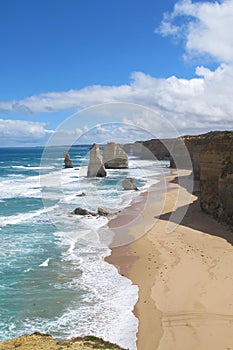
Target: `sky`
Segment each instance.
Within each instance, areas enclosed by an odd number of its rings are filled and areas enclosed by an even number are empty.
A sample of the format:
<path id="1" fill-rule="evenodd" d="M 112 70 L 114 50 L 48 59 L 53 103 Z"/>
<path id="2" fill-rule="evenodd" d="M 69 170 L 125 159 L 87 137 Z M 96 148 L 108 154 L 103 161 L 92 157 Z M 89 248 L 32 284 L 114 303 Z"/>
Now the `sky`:
<path id="1" fill-rule="evenodd" d="M 172 137 L 187 134 L 198 134 L 214 130 L 233 130 L 233 101 L 232 97 L 233 77 L 233 0 L 206 1 L 194 0 L 52 0 L 0 0 L 0 146 L 33 146 L 43 145 L 48 142 L 56 144 L 103 142 L 115 137 L 126 142 L 153 137 Z"/>

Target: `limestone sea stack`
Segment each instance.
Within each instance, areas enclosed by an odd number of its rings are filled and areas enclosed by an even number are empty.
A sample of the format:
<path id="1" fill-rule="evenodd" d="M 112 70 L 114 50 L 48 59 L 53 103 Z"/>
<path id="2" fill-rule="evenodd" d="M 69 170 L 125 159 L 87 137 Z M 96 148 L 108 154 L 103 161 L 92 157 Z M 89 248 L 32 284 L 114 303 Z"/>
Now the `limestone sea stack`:
<path id="1" fill-rule="evenodd" d="M 138 190 L 137 186 L 135 185 L 134 180 L 133 178 L 127 177 L 129 178 L 125 178 L 122 182 L 122 186 L 124 190 Z"/>
<path id="2" fill-rule="evenodd" d="M 105 147 L 103 153 L 103 162 L 105 166 L 106 169 L 123 169 L 128 168 L 128 156 L 126 152 L 117 144 L 113 142 L 109 142 Z"/>
<path id="3" fill-rule="evenodd" d="M 73 168 L 73 165 L 68 152 L 64 152 L 64 160 L 65 168 Z"/>
<path id="4" fill-rule="evenodd" d="M 90 150 L 90 159 L 88 167 L 87 176 L 88 177 L 106 177 L 107 174 L 104 166 L 100 152 L 99 146 L 97 144 L 93 144 Z"/>

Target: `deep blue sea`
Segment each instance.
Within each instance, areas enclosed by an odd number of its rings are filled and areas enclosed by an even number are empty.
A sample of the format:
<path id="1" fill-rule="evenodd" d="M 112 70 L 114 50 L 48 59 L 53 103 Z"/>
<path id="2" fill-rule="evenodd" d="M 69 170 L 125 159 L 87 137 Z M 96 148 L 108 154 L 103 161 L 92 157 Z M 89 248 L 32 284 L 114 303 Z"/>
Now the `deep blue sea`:
<path id="1" fill-rule="evenodd" d="M 116 212 L 128 206 L 139 192 L 123 191 L 120 183 L 125 176 L 133 176 L 140 190 L 146 190 L 155 180 L 154 175 L 159 173 L 159 165 L 155 162 L 138 160 L 131 157 L 129 170 L 109 170 L 107 178 L 97 179 L 87 179 L 86 174 L 87 170 L 89 146 L 72 147 L 69 152 L 74 168 L 64 170 L 63 157 L 66 147 L 45 149 L 41 148 L 0 148 L 0 323 L 0 340 L 7 339 L 36 331 L 49 333 L 56 337 L 65 338 L 93 334 L 132 350 L 136 349 L 136 336 L 138 321 L 132 312 L 134 306 L 138 298 L 138 288 L 126 278 L 120 275 L 115 267 L 105 262 L 104 257 L 110 254 L 111 233 L 107 225 L 108 221 L 107 217 L 81 217 L 70 214 L 74 208 L 81 207 L 94 211 L 100 206 Z M 85 196 L 78 196 L 84 192 Z"/>

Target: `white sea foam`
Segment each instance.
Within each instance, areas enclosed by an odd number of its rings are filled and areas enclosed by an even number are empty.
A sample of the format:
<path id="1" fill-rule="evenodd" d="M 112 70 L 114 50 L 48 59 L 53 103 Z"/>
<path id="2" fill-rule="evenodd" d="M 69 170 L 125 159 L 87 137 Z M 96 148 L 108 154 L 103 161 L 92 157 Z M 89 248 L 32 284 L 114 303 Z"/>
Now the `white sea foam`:
<path id="1" fill-rule="evenodd" d="M 21 174 L 8 174 L 7 177 L 10 178 L 25 178 L 25 175 Z"/>
<path id="2" fill-rule="evenodd" d="M 69 256 L 71 254 L 73 254 L 76 244 L 76 242 L 75 241 L 71 241 L 70 243 L 70 247 L 69 247 L 68 252 Z"/>
<path id="3" fill-rule="evenodd" d="M 79 289 L 80 287 L 86 291 L 82 304 L 68 308 L 58 319 L 49 321 L 49 324 L 44 324 L 41 330 L 52 333 L 61 332 L 62 336 L 69 337 L 80 336 L 92 334 L 117 344 L 130 350 L 136 350 L 136 334 L 138 326 L 138 321 L 132 312 L 138 298 L 138 287 L 132 285 L 131 281 L 120 275 L 115 267 L 107 263 L 102 259 L 109 254 L 110 250 L 106 247 L 111 241 L 111 233 L 106 226 L 107 218 L 103 217 L 85 217 L 73 216 L 69 218 L 69 231 L 62 231 L 54 233 L 59 239 L 60 244 L 70 247 L 62 255 L 63 260 L 79 268 L 82 272 L 81 276 L 76 277 L 64 285 L 57 285 L 57 288 Z M 78 220 L 80 219 L 79 230 L 72 229 Z M 103 239 L 99 239 L 102 232 Z M 66 220 L 62 224 L 66 226 Z M 38 328 L 35 324 L 35 329 Z"/>
<path id="4" fill-rule="evenodd" d="M 31 177 L 21 179 L 17 178 L 18 179 L 13 178 L 10 180 L 3 180 L 1 183 L 1 187 L 0 198 L 2 199 L 6 199 L 20 197 L 40 197 L 40 193 L 41 191 L 39 183 L 39 179 L 36 175 L 35 178 Z"/>
<path id="5" fill-rule="evenodd" d="M 48 213 L 56 209 L 57 207 L 56 205 L 49 208 L 40 209 L 38 210 L 25 213 L 21 213 L 16 215 L 6 216 L 0 216 L 0 226 L 3 227 L 9 225 L 14 225 L 19 224 L 23 222 L 30 221 L 34 218 L 46 213 Z"/>
<path id="6" fill-rule="evenodd" d="M 20 166 L 10 166 L 10 168 L 15 169 L 33 170 L 49 170 L 54 169 L 54 166 L 33 166 L 27 165 L 29 166 L 18 165 Z"/>
<path id="7" fill-rule="evenodd" d="M 51 258 L 47 258 L 46 260 L 39 265 L 37 266 L 42 267 L 48 267 L 50 259 Z"/>
<path id="8" fill-rule="evenodd" d="M 131 281 L 120 275 L 115 267 L 105 262 L 103 258 L 109 254 L 110 250 L 103 245 L 97 246 L 77 243 L 71 242 L 70 247 L 62 257 L 62 259 L 77 271 L 77 266 L 82 274 L 77 275 L 69 281 L 64 283 L 60 282 L 56 283 L 54 287 L 60 290 L 70 290 L 77 291 L 81 289 L 84 293 L 81 300 L 77 301 L 73 300 L 71 307 L 67 307 L 62 314 L 62 315 L 52 319 L 37 318 L 24 320 L 24 333 L 29 329 L 31 333 L 36 330 L 47 333 L 47 332 L 56 336 L 69 338 L 79 336 L 89 335 L 91 334 L 120 345 L 125 349 L 136 350 L 136 334 L 138 326 L 138 321 L 133 312 L 133 308 L 138 299 L 138 286 L 132 285 Z M 58 233 L 62 238 L 63 232 Z"/>
<path id="9" fill-rule="evenodd" d="M 34 198 L 41 197 L 41 185 L 58 188 L 62 186 L 60 181 L 61 175 L 61 171 L 55 171 L 48 174 L 43 174 L 34 176 L 30 176 L 21 178 L 15 178 L 15 176 L 11 179 L 2 178 L 2 180 L 0 183 L 1 188 L 0 197 L 1 199 L 5 199 L 21 197 L 30 197 Z M 75 180 L 69 176 L 66 182 L 71 182 Z"/>
<path id="10" fill-rule="evenodd" d="M 24 273 L 27 273 L 34 270 L 32 268 L 28 268 L 24 270 Z"/>
<path id="11" fill-rule="evenodd" d="M 91 334 L 112 342 L 130 350 L 136 350 L 136 334 L 138 326 L 138 321 L 133 314 L 133 307 L 136 303 L 138 298 L 138 288 L 132 284 L 129 280 L 119 275 L 115 267 L 106 263 L 102 260 L 94 260 L 87 262 L 82 267 L 82 276 L 76 281 L 72 281 L 71 288 L 74 288 L 76 284 L 81 284 L 89 293 L 86 294 L 86 302 L 77 311 L 74 309 L 68 309 L 57 321 L 58 325 L 68 326 L 69 338 L 78 335 L 89 335 L 91 326 Z M 91 308 L 86 306 L 91 304 Z"/>
<path id="12" fill-rule="evenodd" d="M 35 223 L 49 215 L 51 221 L 57 229 L 54 233 L 54 245 L 61 253 L 50 264 L 50 257 L 55 251 L 50 252 L 41 250 L 41 260 L 37 261 L 35 270 L 40 271 L 43 276 L 51 272 L 56 261 L 56 269 L 65 267 L 66 282 L 62 278 L 64 271 L 53 280 L 54 287 L 63 290 L 65 296 L 68 288 L 78 293 L 84 292 L 81 300 L 72 299 L 70 305 L 63 312 L 59 311 L 58 316 L 50 318 L 34 317 L 25 320 L 22 327 L 22 333 L 37 330 L 51 333 L 61 338 L 92 334 L 131 350 L 136 350 L 136 336 L 138 321 L 132 311 L 138 297 L 138 288 L 132 284 L 130 280 L 120 275 L 115 267 L 106 263 L 103 258 L 111 252 L 107 247 L 112 242 L 113 234 L 107 227 L 108 218 L 99 216 L 89 217 L 69 214 L 77 205 L 96 212 L 99 206 L 116 212 L 131 204 L 132 200 L 157 180 L 150 177 L 157 172 L 155 162 L 130 159 L 130 169 L 118 170 L 108 170 L 108 176 L 105 180 L 101 179 L 86 179 L 87 166 L 82 166 L 79 170 L 69 169 L 56 170 L 48 166 L 38 167 L 21 167 L 23 173 L 27 170 L 45 170 L 38 176 L 29 176 L 22 179 L 4 179 L 0 184 L 1 188 L 0 196 L 3 200 L 16 197 L 31 197 L 38 198 L 42 196 L 45 201 L 45 208 L 9 216 L 0 216 L 0 226 L 19 224 L 25 222 Z M 121 181 L 124 176 L 130 176 L 140 181 L 140 191 L 123 191 Z M 14 246 L 14 253 L 17 258 L 22 251 L 21 246 L 25 246 L 23 240 L 20 247 Z M 7 334 L 17 332 L 14 323 L 9 322 Z M 57 205 L 50 206 L 51 202 L 46 203 L 46 199 L 53 199 L 57 201 Z M 85 192 L 86 196 L 77 198 L 77 193 Z M 108 179 L 113 179 L 114 185 L 108 184 Z M 25 272 L 34 273 L 30 267 Z M 37 266 L 46 268 L 38 270 Z M 53 170 L 47 174 L 46 170 Z M 10 241 L 6 240 L 6 245 Z"/>

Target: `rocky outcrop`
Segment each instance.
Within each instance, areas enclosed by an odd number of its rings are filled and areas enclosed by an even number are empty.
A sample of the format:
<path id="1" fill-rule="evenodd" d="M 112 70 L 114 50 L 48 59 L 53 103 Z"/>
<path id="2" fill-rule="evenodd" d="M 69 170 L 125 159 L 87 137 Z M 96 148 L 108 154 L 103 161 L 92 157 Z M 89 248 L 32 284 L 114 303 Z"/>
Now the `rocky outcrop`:
<path id="1" fill-rule="evenodd" d="M 98 214 L 98 215 L 102 216 L 106 216 L 110 215 L 110 211 L 104 208 L 100 208 L 102 207 L 98 208 L 98 212 L 97 210 Z"/>
<path id="2" fill-rule="evenodd" d="M 128 156 L 126 152 L 117 144 L 113 142 L 109 142 L 105 147 L 103 153 L 103 162 L 105 166 L 106 169 L 121 169 L 128 168 Z"/>
<path id="3" fill-rule="evenodd" d="M 134 179 L 133 179 L 129 177 L 127 178 L 125 178 L 122 182 L 122 186 L 124 190 L 138 190 L 138 189 L 134 182 Z"/>
<path id="4" fill-rule="evenodd" d="M 107 216 L 111 214 L 112 213 L 108 210 L 104 208 L 99 207 L 97 210 L 97 213 L 92 212 L 86 209 L 79 207 L 77 207 L 77 209 L 76 207 L 72 213 L 76 215 L 87 216 L 98 216 L 96 215 L 103 216 Z"/>
<path id="5" fill-rule="evenodd" d="M 75 195 L 78 197 L 85 197 L 86 196 L 85 192 L 80 192 L 82 193 Z"/>
<path id="6" fill-rule="evenodd" d="M 100 152 L 99 146 L 97 144 L 93 144 L 90 150 L 90 159 L 88 167 L 87 176 L 88 177 L 105 177 L 107 174 L 105 169 Z"/>
<path id="7" fill-rule="evenodd" d="M 233 132 L 221 132 L 215 134 L 205 147 L 200 153 L 200 199 L 201 207 L 204 211 L 213 216 L 219 221 L 227 223 L 233 228 Z"/>
<path id="8" fill-rule="evenodd" d="M 77 208 L 73 211 L 73 214 L 77 215 L 88 216 L 88 215 L 91 216 L 96 216 L 97 214 L 86 209 L 84 209 L 79 207 Z"/>
<path id="9" fill-rule="evenodd" d="M 65 168 L 73 168 L 73 165 L 68 152 L 64 152 L 64 160 Z"/>
<path id="10" fill-rule="evenodd" d="M 105 349 L 119 350 L 125 350 L 118 346 L 102 340 L 93 336 L 79 337 L 73 338 L 69 340 L 63 340 L 54 338 L 47 334 L 43 334 L 36 332 L 30 335 L 24 335 L 17 338 L 0 342 L 0 350 L 50 350 L 54 349 L 59 350 L 94 350 L 92 349 L 101 350 Z"/>

